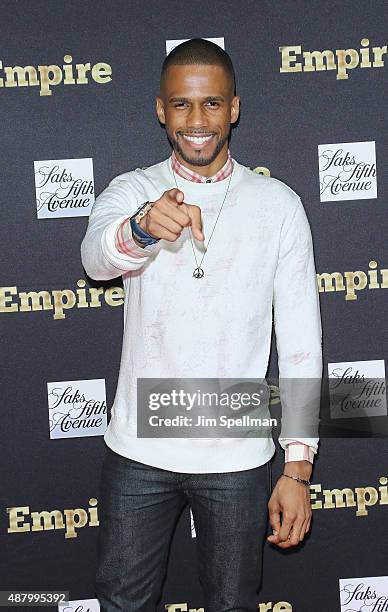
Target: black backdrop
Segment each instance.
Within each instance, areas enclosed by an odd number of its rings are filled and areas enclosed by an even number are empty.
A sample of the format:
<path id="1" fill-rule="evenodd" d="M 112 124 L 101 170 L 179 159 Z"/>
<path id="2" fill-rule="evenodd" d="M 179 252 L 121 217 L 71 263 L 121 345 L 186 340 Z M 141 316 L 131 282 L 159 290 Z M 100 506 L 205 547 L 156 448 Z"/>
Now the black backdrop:
<path id="1" fill-rule="evenodd" d="M 224 37 L 225 47 L 234 61 L 242 116 L 232 136 L 231 152 L 244 165 L 267 168 L 271 175 L 286 182 L 302 197 L 313 233 L 317 272 L 368 271 L 369 261 L 376 261 L 379 269 L 386 268 L 386 212 L 388 181 L 386 114 L 387 66 L 349 69 L 349 79 L 336 79 L 336 70 L 281 73 L 280 46 L 301 45 L 303 50 L 360 49 L 360 40 L 368 37 L 371 47 L 387 45 L 387 2 L 243 1 L 239 3 L 220 0 L 213 2 L 68 0 L 64 3 L 52 0 L 0 2 L 2 26 L 0 56 L 3 66 L 63 65 L 63 57 L 70 53 L 74 64 L 103 62 L 112 67 L 110 82 L 52 86 L 52 95 L 40 95 L 38 86 L 0 87 L 1 127 L 0 164 L 2 287 L 17 287 L 17 292 L 76 289 L 77 280 L 85 278 L 89 286 L 102 286 L 85 277 L 78 250 L 87 225 L 87 217 L 36 219 L 34 161 L 93 158 L 95 193 L 99 193 L 114 175 L 164 159 L 171 153 L 163 130 L 158 124 L 154 110 L 160 67 L 166 52 L 166 40 L 200 37 Z M 104 450 L 102 435 L 50 440 L 48 429 L 47 382 L 105 379 L 108 409 L 112 404 L 118 372 L 122 327 L 121 305 L 67 309 L 65 319 L 53 319 L 53 310 L 13 310 L 3 288 L 1 305 L 2 369 L 1 504 L 1 589 L 66 589 L 72 600 L 92 599 L 98 527 L 86 525 L 75 538 L 64 538 L 64 529 L 10 532 L 10 508 L 29 507 L 29 512 L 88 508 L 90 498 L 98 499 L 99 472 Z M 266 545 L 263 586 L 259 602 L 289 602 L 274 609 L 323 612 L 340 609 L 339 579 L 387 575 L 386 497 L 384 491 L 365 516 L 356 516 L 356 506 L 336 504 L 314 509 L 312 533 L 298 550 L 283 552 Z M 386 314 L 384 289 L 359 291 L 357 300 L 346 300 L 343 292 L 322 289 L 321 295 L 325 372 L 331 363 L 384 360 L 386 351 Z M 388 473 L 387 446 L 385 439 L 322 439 L 313 474 L 313 485 L 326 489 L 382 486 Z M 319 201 L 318 144 L 376 142 L 378 197 L 332 202 Z M 188 509 L 182 516 L 174 539 L 166 583 L 160 606 L 186 601 L 188 608 L 200 608 L 203 598 L 196 571 L 196 548 Z M 273 467 L 275 478 L 282 468 L 282 452 L 278 452 Z M 272 347 L 270 373 L 276 371 L 276 349 Z"/>

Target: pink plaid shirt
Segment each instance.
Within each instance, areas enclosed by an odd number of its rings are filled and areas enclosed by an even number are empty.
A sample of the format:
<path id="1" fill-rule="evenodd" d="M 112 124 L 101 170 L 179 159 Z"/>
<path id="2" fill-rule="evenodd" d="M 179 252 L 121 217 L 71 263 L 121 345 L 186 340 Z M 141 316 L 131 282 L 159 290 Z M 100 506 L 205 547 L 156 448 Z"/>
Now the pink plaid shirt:
<path id="1" fill-rule="evenodd" d="M 231 155 L 228 149 L 228 156 L 227 160 L 221 169 L 215 174 L 211 177 L 207 177 L 200 174 L 186 167 L 180 163 L 176 157 L 174 150 L 171 156 L 171 161 L 174 172 L 183 178 L 199 183 L 203 183 L 216 182 L 222 180 L 226 178 L 232 173 L 233 167 L 233 163 Z"/>
<path id="2" fill-rule="evenodd" d="M 180 163 L 176 157 L 175 152 L 172 150 L 171 161 L 172 167 L 175 173 L 185 179 L 199 183 L 216 182 L 227 178 L 233 170 L 233 162 L 229 149 L 227 160 L 221 169 L 211 177 L 204 176 L 188 168 Z M 130 216 L 120 223 L 116 231 L 115 238 L 115 245 L 118 251 L 123 254 L 135 258 L 139 258 L 144 257 L 144 249 L 136 244 L 133 239 L 130 224 Z M 290 441 L 287 445 L 285 451 L 285 462 L 306 460 L 313 464 L 314 458 L 314 452 L 312 448 L 298 441 Z"/>

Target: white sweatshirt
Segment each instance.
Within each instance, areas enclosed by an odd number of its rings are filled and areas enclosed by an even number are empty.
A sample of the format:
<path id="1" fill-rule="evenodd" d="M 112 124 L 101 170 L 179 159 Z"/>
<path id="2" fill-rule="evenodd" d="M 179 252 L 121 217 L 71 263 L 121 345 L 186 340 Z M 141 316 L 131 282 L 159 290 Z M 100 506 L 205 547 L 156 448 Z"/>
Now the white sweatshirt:
<path id="1" fill-rule="evenodd" d="M 268 461 L 276 450 L 272 437 L 243 438 L 138 438 L 136 426 L 137 378 L 265 378 L 268 366 L 272 326 L 274 320 L 280 379 L 320 379 L 322 375 L 322 338 L 318 290 L 310 228 L 300 197 L 280 180 L 257 174 L 235 160 L 229 191 L 202 266 L 206 275 L 200 280 L 192 277 L 196 265 L 188 227 L 174 243 L 163 240 L 145 248 L 132 244 L 133 257 L 120 253 L 115 246 L 115 234 L 119 225 L 145 201 L 156 201 L 166 190 L 176 187 L 169 158 L 148 168 L 131 171 L 116 177 L 96 199 L 81 248 L 82 263 L 88 275 L 97 280 L 108 280 L 122 275 L 125 290 L 123 343 L 119 379 L 110 422 L 104 438 L 107 445 L 118 454 L 146 464 L 173 471 L 192 473 L 237 471 L 257 467 Z M 206 246 L 227 188 L 229 178 L 212 183 L 196 183 L 177 176 L 178 187 L 183 191 L 185 203 L 198 205 L 201 209 Z M 290 423 L 300 408 L 287 385 L 280 382 L 283 418 Z M 285 437 L 282 429 L 279 440 L 283 449 L 291 439 L 308 444 L 317 452 L 318 437 Z M 193 240 L 199 262 L 203 254 Z"/>

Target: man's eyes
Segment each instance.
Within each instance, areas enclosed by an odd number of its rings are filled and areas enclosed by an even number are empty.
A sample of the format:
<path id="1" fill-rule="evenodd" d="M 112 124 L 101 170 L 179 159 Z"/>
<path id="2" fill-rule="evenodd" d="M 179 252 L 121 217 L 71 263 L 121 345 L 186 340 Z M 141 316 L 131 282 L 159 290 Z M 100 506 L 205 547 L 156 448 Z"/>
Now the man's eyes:
<path id="1" fill-rule="evenodd" d="M 205 105 L 210 107 L 211 108 L 218 108 L 219 106 L 219 102 L 210 100 L 205 103 Z M 177 102 L 175 103 L 174 104 L 174 108 L 183 108 L 188 106 L 188 103 L 184 102 Z"/>

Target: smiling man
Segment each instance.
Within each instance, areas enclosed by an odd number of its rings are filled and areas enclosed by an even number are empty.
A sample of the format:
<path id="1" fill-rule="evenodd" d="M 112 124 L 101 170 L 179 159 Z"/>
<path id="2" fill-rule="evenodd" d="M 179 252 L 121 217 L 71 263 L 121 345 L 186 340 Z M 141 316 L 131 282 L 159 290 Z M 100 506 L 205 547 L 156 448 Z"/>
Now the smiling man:
<path id="1" fill-rule="evenodd" d="M 315 413 L 301 410 L 309 404 L 308 392 L 295 394 L 286 381 L 320 379 L 322 372 L 321 321 L 310 227 L 300 197 L 281 181 L 256 174 L 233 158 L 228 147 L 231 127 L 238 120 L 240 99 L 235 94 L 234 69 L 230 58 L 219 46 L 202 39 L 193 39 L 176 47 L 164 61 L 155 111 L 172 146 L 172 154 L 162 162 L 117 176 L 96 200 L 81 248 L 84 269 L 93 279 L 112 279 L 122 274 L 125 291 L 123 343 L 119 379 L 111 419 L 105 437 L 107 448 L 101 477 L 99 551 L 96 591 L 102 611 L 154 611 L 161 594 L 172 534 L 182 510 L 190 503 L 196 528 L 199 579 L 202 585 L 206 612 L 256 611 L 268 515 L 273 532 L 266 540 L 282 549 L 298 545 L 309 531 L 311 516 L 309 481 L 319 438 L 302 435 L 302 429 L 288 426 L 299 418 L 315 421 Z M 193 438 L 139 437 L 137 427 L 139 416 L 148 406 L 137 406 L 137 378 L 264 379 L 267 372 L 273 319 L 275 327 L 283 416 L 280 444 L 285 452 L 285 468 L 272 491 L 270 461 L 276 449 L 271 435 Z"/>
<path id="2" fill-rule="evenodd" d="M 157 111 L 159 119 L 165 126 L 168 137 L 175 153 L 180 161 L 184 163 L 195 172 L 200 166 L 202 176 L 210 176 L 219 170 L 221 162 L 225 162 L 227 157 L 230 125 L 238 120 L 240 98 L 234 95 L 234 78 L 233 69 L 225 60 L 225 65 L 192 64 L 189 71 L 187 65 L 175 65 L 170 62 L 172 56 L 168 56 L 162 73 L 161 84 L 161 95 L 157 99 Z"/>

